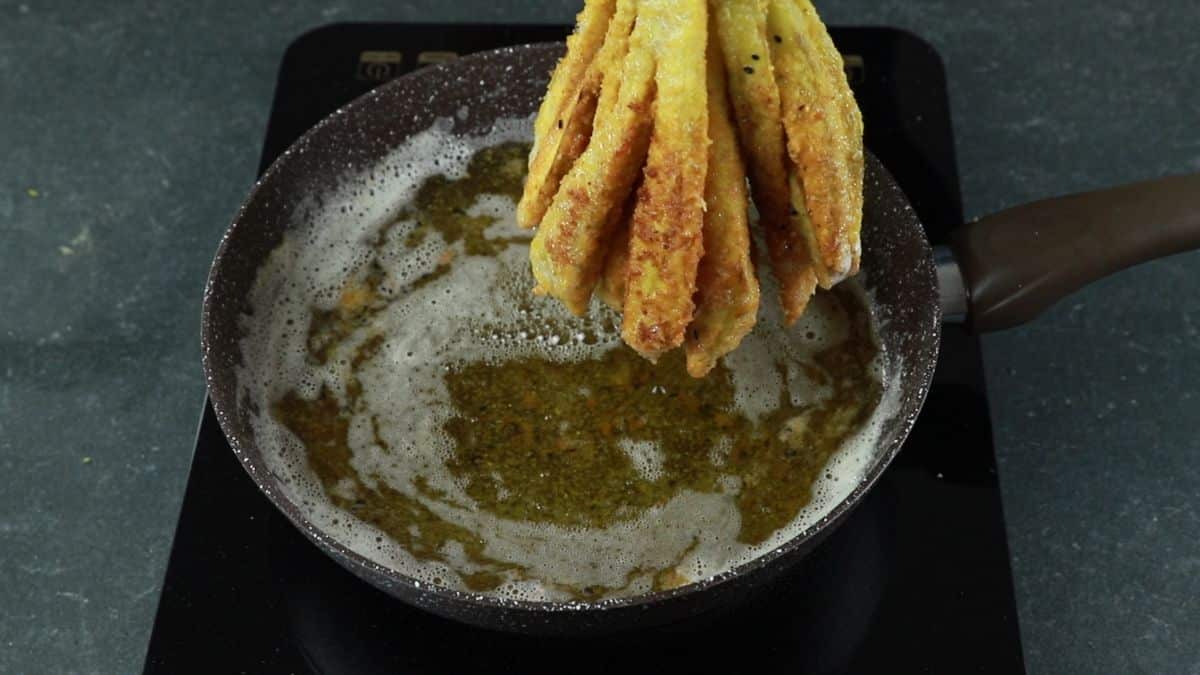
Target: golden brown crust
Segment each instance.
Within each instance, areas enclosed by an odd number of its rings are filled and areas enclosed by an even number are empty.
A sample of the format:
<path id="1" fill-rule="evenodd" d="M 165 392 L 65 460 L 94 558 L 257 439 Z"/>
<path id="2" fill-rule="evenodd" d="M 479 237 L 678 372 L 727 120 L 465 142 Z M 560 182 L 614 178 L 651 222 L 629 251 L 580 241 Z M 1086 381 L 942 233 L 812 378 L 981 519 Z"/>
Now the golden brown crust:
<path id="1" fill-rule="evenodd" d="M 731 117 L 724 68 L 719 51 L 711 40 L 707 51 L 708 125 L 710 141 L 705 189 L 706 208 L 703 225 L 704 253 L 699 263 L 695 297 L 696 311 L 684 342 L 688 372 L 694 377 L 703 377 L 713 368 L 720 357 L 736 348 L 743 338 L 754 326 L 760 298 L 759 287 L 751 257 L 751 243 L 748 222 L 748 202 L 746 174 Z"/>
<path id="2" fill-rule="evenodd" d="M 703 250 L 702 229 L 705 178 L 707 167 L 707 122 L 705 55 L 708 10 L 705 0 L 644 0 L 639 7 L 638 25 L 654 26 L 656 66 L 656 98 L 653 117 L 653 130 L 643 181 L 631 221 L 628 275 L 621 334 L 626 343 L 652 361 L 665 351 L 680 345 L 692 316 L 697 267 Z"/>

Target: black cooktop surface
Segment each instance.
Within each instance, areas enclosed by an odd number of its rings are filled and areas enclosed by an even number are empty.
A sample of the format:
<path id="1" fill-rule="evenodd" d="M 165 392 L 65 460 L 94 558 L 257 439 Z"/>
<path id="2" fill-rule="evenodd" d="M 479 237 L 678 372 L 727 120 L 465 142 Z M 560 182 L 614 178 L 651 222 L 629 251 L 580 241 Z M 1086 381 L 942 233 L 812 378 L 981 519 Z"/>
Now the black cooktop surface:
<path id="1" fill-rule="evenodd" d="M 943 331 L 941 358 L 925 409 L 900 455 L 855 513 L 811 556 L 774 586 L 731 609 L 660 629 L 585 639 L 523 637 L 464 626 L 401 604 L 343 570 L 301 536 L 255 487 L 234 457 L 208 405 L 202 416 L 189 480 L 145 664 L 149 673 L 497 673 L 608 672 L 1005 673 L 1024 672 L 978 341 L 953 326 Z M 864 114 L 868 146 L 898 178 L 936 245 L 962 219 L 944 71 L 933 48 L 909 34 L 881 28 L 834 29 Z M 384 24 L 342 24 L 307 33 L 290 46 L 283 61 L 260 166 L 264 168 L 312 124 L 347 101 L 394 76 L 458 54 L 512 44 L 563 39 L 566 27 Z"/>

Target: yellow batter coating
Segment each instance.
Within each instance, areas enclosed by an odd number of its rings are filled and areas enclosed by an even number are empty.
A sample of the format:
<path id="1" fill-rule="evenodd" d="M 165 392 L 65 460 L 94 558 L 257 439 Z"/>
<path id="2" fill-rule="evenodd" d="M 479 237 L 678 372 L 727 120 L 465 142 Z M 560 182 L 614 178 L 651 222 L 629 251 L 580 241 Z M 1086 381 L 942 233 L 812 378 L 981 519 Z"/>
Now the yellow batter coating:
<path id="1" fill-rule="evenodd" d="M 759 286 L 751 256 L 751 242 L 748 224 L 748 200 L 745 167 L 742 160 L 726 94 L 726 76 L 718 48 L 711 40 L 707 52 L 708 130 L 710 141 L 705 189 L 706 209 L 703 224 L 704 254 L 699 263 L 695 296 L 696 310 L 684 344 L 688 373 L 694 377 L 703 377 L 713 368 L 720 357 L 736 348 L 755 324 L 760 295 Z"/>

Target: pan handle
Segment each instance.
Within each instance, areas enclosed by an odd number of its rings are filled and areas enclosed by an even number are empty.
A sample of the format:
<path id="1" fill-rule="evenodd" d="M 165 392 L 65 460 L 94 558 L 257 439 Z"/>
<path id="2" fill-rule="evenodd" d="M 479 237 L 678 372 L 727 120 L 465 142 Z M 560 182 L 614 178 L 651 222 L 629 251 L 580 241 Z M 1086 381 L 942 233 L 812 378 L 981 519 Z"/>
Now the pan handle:
<path id="1" fill-rule="evenodd" d="M 1044 200 L 1013 208 L 979 219 L 952 232 L 950 243 L 969 301 L 967 320 L 976 333 L 997 330 L 1028 322 L 1054 303 L 1088 283 L 1135 264 L 1200 247 L 1200 173 L 1153 180 L 1109 189 Z"/>

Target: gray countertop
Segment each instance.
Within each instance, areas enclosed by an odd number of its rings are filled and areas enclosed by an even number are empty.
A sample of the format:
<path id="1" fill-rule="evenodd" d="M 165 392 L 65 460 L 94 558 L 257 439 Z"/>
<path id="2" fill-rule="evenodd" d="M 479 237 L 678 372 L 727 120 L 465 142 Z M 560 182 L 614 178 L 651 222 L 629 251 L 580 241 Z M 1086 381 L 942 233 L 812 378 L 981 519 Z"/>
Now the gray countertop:
<path id="1" fill-rule="evenodd" d="M 203 391 L 197 340 L 201 289 L 216 242 L 253 178 L 280 55 L 291 38 L 322 23 L 351 20 L 569 21 L 579 2 L 303 0 L 267 3 L 49 2 L 0 0 L 0 672 L 125 672 L 140 669 L 185 480 Z M 1117 274 L 1062 302 L 1033 325 L 984 338 L 985 357 L 1027 665 L 1037 673 L 1200 673 L 1200 293 L 1200 255 L 1192 252 Z M 947 64 L 966 209 L 973 216 L 1038 197 L 1200 169 L 1200 15 L 1192 0 L 1065 0 L 1058 2 L 959 0 L 828 0 L 819 4 L 830 23 L 898 26 L 922 35 L 936 46 Z"/>

